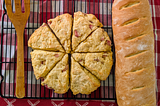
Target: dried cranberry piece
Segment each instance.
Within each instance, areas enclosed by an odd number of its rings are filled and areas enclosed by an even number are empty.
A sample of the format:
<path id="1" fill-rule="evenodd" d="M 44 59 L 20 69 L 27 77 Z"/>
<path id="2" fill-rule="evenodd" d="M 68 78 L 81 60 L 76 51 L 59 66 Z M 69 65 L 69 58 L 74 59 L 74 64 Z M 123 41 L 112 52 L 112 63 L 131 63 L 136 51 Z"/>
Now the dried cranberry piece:
<path id="1" fill-rule="evenodd" d="M 68 70 L 69 67 L 70 66 L 66 65 L 65 69 L 62 70 L 63 73 L 65 71 Z"/>
<path id="2" fill-rule="evenodd" d="M 53 21 L 48 21 L 49 26 L 52 22 Z"/>
<path id="3" fill-rule="evenodd" d="M 89 27 L 92 31 L 93 26 L 94 25 L 89 25 Z"/>
<path id="4" fill-rule="evenodd" d="M 76 37 L 79 37 L 80 36 L 77 30 L 74 31 Z"/>
<path id="5" fill-rule="evenodd" d="M 107 45 L 111 46 L 111 42 L 112 41 L 106 40 L 105 45 L 107 44 Z"/>
<path id="6" fill-rule="evenodd" d="M 94 22 L 90 21 L 88 22 L 92 23 Z"/>
<path id="7" fill-rule="evenodd" d="M 59 54 L 54 54 L 55 57 L 59 57 Z"/>
<path id="8" fill-rule="evenodd" d="M 108 55 L 104 55 L 106 54 L 102 55 L 102 58 L 108 57 Z"/>
<path id="9" fill-rule="evenodd" d="M 41 60 L 41 64 L 45 64 L 46 60 L 42 61 Z"/>
<path id="10" fill-rule="evenodd" d="M 105 40 L 104 35 L 103 38 L 102 36 L 100 40 L 103 41 Z"/>
<path id="11" fill-rule="evenodd" d="M 82 59 L 80 60 L 78 61 L 80 62 L 85 61 Z"/>
<path id="12" fill-rule="evenodd" d="M 95 59 L 93 60 L 99 62 L 99 59 Z"/>
<path id="13" fill-rule="evenodd" d="M 104 64 L 104 62 L 100 62 L 103 64 Z"/>

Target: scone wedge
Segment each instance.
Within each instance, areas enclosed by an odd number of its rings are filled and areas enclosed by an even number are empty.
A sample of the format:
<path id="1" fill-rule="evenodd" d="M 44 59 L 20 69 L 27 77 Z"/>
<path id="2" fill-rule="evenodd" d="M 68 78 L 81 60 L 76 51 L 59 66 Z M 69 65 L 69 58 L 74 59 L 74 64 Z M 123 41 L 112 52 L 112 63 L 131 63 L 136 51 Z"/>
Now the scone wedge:
<path id="1" fill-rule="evenodd" d="M 47 75 L 50 70 L 61 60 L 64 55 L 64 53 L 57 52 L 53 52 L 38 50 L 34 50 L 34 51 L 29 54 L 31 54 L 32 66 L 33 66 L 34 72 L 36 79 L 43 78 Z"/>
<path id="2" fill-rule="evenodd" d="M 62 45 L 67 53 L 70 53 L 71 49 L 70 44 L 71 46 L 71 40 L 70 42 L 71 37 L 72 21 L 73 20 L 71 15 L 67 13 L 66 14 L 60 15 L 53 19 L 48 20 L 48 23 L 50 27 L 53 31 L 55 34 L 59 39 Z"/>
<path id="3" fill-rule="evenodd" d="M 81 93 L 82 94 L 89 94 L 95 90 L 99 87 L 100 87 L 100 80 L 99 80 L 93 75 L 88 71 L 82 67 L 81 67 L 79 63 L 77 62 L 71 57 L 71 70 L 70 77 L 71 89 L 74 95 Z"/>
<path id="4" fill-rule="evenodd" d="M 59 51 L 64 52 L 64 49 L 63 49 L 55 35 L 53 34 L 49 27 L 46 23 L 43 23 L 39 28 L 35 30 L 35 31 L 31 36 L 28 42 L 28 46 L 32 48 L 33 49 L 46 50 Z"/>
<path id="5" fill-rule="evenodd" d="M 72 54 L 73 58 L 88 70 L 99 79 L 102 80 L 106 80 L 106 79 L 109 75 L 113 64 L 112 53 L 112 52 L 107 53 L 101 52 L 103 53 L 74 53 Z"/>
<path id="6" fill-rule="evenodd" d="M 105 30 L 101 28 L 96 29 L 85 41 L 84 41 L 79 44 L 75 51 L 76 52 L 100 52 L 111 51 L 111 42 L 109 37 L 107 33 L 108 32 L 103 31 Z"/>
<path id="7" fill-rule="evenodd" d="M 80 42 L 84 41 L 91 33 L 99 27 L 102 27 L 103 26 L 101 22 L 100 24 L 100 21 L 92 14 L 85 14 L 81 12 L 75 12 L 74 15 L 73 29 L 72 42 L 72 50 L 75 50 L 77 46 L 78 46 Z"/>
<path id="8" fill-rule="evenodd" d="M 69 88 L 69 67 L 68 58 L 68 54 L 65 54 L 61 61 L 56 64 L 56 65 L 49 73 L 41 84 L 44 86 L 47 86 L 49 88 L 54 89 L 55 94 L 56 93 L 63 94 L 67 92 Z"/>

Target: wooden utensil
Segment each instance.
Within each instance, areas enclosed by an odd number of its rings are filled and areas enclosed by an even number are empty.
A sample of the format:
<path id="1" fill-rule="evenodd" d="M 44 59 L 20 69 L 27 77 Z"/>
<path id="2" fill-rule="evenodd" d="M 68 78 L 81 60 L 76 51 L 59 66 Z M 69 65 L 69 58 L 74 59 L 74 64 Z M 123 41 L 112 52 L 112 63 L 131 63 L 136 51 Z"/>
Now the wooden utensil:
<path id="1" fill-rule="evenodd" d="M 22 13 L 21 8 L 21 0 L 14 0 L 15 9 L 15 13 L 12 12 L 12 7 L 11 0 L 5 0 L 6 7 L 7 9 L 7 13 L 9 18 L 13 24 L 17 33 L 17 64 L 16 81 L 16 97 L 19 98 L 23 98 L 25 95 L 25 89 L 24 72 L 24 43 L 23 39 L 24 29 L 30 13 L 30 0 L 24 0 L 24 5 L 25 11 L 26 12 Z"/>

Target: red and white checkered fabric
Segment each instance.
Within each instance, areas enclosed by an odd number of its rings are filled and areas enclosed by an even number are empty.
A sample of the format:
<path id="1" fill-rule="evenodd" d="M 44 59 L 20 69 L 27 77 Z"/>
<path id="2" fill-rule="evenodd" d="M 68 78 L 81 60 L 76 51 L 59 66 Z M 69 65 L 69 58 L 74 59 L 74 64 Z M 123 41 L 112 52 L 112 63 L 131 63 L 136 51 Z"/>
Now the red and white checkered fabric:
<path id="1" fill-rule="evenodd" d="M 82 12 L 95 14 L 98 19 L 103 23 L 104 27 L 105 27 L 109 28 L 106 30 L 111 37 L 112 33 L 110 27 L 111 29 L 111 6 L 112 0 L 55 0 L 31 0 L 31 4 L 30 17 L 28 22 L 25 27 L 30 29 L 25 29 L 24 35 L 25 45 L 25 52 L 24 56 L 25 58 L 25 62 L 32 62 L 30 60 L 30 54 L 31 48 L 28 48 L 27 43 L 29 37 L 37 27 L 39 27 L 43 22 L 47 22 L 48 19 L 53 18 L 61 14 L 65 13 L 69 13 L 73 15 L 74 11 L 82 11 Z M 2 16 L 5 11 L 3 9 L 3 0 L 1 0 L 0 3 L 0 29 L 2 24 L 3 23 L 3 28 L 4 26 L 3 34 L 0 31 L 0 45 L 2 40 L 2 62 L 11 62 L 9 63 L 2 63 L 2 74 L 5 76 L 4 79 L 7 82 L 12 84 L 8 85 L 4 85 L 2 81 L 2 88 L 4 88 L 3 86 L 10 86 L 10 90 L 9 92 L 8 87 L 6 87 L 1 92 L 6 94 L 6 97 L 9 93 L 13 96 L 15 88 L 13 88 L 13 85 L 15 85 L 15 76 L 13 76 L 15 72 L 16 68 L 16 64 L 12 63 L 16 61 L 16 40 L 15 31 L 9 19 L 7 19 L 7 15 L 4 15 L 4 22 L 3 22 L 2 21 Z M 93 106 L 117 106 L 117 104 L 113 101 L 107 101 L 97 100 L 99 101 L 91 100 L 55 100 L 44 100 L 38 99 L 34 100 L 26 99 L 5 99 L 0 97 L 0 101 L 1 105 L 17 105 L 15 106 L 22 105 L 36 105 L 40 106 L 45 105 L 50 106 L 48 105 L 59 106 Z M 149 0 L 151 9 L 154 29 L 155 37 L 155 53 L 156 59 L 157 83 L 157 98 L 159 102 L 160 94 L 160 59 L 160 0 Z M 25 73 L 26 77 L 26 95 L 30 97 L 32 94 L 33 98 L 35 96 L 39 96 L 39 90 L 35 91 L 36 87 L 40 87 L 40 80 L 36 81 L 33 72 L 32 68 L 31 63 L 27 64 L 28 63 L 25 63 L 25 70 L 29 70 L 29 71 Z M 105 95 L 102 93 L 98 91 L 100 91 L 104 89 L 108 91 L 108 87 L 109 88 L 110 96 L 111 99 L 113 96 L 113 81 L 112 79 L 113 73 L 111 73 L 109 83 L 110 86 L 103 86 L 103 83 L 96 94 L 98 97 L 99 95 L 102 97 Z M 49 95 L 48 91 L 46 88 L 46 93 L 43 92 L 44 87 L 41 87 L 41 97 Z M 35 86 L 35 84 L 38 84 L 38 86 Z M 102 94 L 97 94 L 97 93 L 101 93 Z M 57 96 L 56 94 L 53 96 Z M 22 10 L 24 9 L 23 7 Z M 33 79 L 35 80 L 30 80 Z"/>

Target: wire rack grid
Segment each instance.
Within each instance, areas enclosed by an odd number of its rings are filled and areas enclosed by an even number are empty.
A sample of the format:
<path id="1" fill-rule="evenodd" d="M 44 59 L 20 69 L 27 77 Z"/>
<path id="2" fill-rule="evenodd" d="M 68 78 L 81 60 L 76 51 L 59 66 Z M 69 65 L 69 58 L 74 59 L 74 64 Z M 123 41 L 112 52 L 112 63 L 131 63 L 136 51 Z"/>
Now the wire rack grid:
<path id="1" fill-rule="evenodd" d="M 41 81 L 42 80 L 36 80 L 34 74 L 33 69 L 31 65 L 30 52 L 33 50 L 27 46 L 27 42 L 30 36 L 34 31 L 36 29 L 44 22 L 47 22 L 47 20 L 55 17 L 61 14 L 65 13 L 69 13 L 73 16 L 75 11 L 81 11 L 85 13 L 91 13 L 95 15 L 103 24 L 104 25 L 103 29 L 108 32 L 108 34 L 113 42 L 112 36 L 113 36 L 111 23 L 112 24 L 111 16 L 112 16 L 111 12 L 112 8 L 112 0 L 31 0 L 30 3 L 31 3 L 30 7 L 31 9 L 30 16 L 26 25 L 24 32 L 24 57 L 25 63 L 24 61 L 25 67 L 25 90 L 26 96 L 23 98 L 42 99 L 83 99 L 106 100 L 116 100 L 115 93 L 115 88 L 114 65 L 116 64 L 113 65 L 110 76 L 108 77 L 106 81 L 101 81 L 101 87 L 96 90 L 89 95 L 85 95 L 79 94 L 75 96 L 70 90 L 65 94 L 57 94 L 52 90 L 50 90 L 40 85 Z M 17 57 L 16 56 L 17 47 L 16 46 L 16 33 L 15 29 L 13 25 L 8 18 L 5 6 L 5 4 L 3 1 L 3 8 L 5 12 L 4 13 L 2 17 L 2 25 L 1 34 L 2 32 L 1 41 L 1 46 L 0 59 L 0 73 L 1 77 L 0 88 L 0 93 L 1 97 L 8 98 L 16 98 L 15 93 L 15 82 Z M 14 5 L 13 7 L 14 0 L 12 0 L 12 6 L 14 12 Z M 114 43 L 111 44 L 113 44 L 112 48 L 113 54 L 114 52 Z M 23 7 L 22 10 L 23 12 Z"/>

